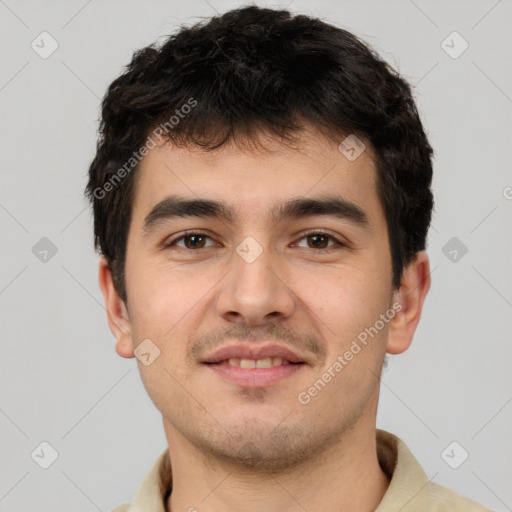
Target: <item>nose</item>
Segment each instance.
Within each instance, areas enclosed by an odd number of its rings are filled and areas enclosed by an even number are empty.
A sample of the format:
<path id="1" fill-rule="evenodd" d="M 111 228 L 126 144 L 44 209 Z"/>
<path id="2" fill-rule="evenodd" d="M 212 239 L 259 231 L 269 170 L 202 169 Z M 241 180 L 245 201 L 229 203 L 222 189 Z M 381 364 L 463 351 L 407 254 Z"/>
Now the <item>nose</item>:
<path id="1" fill-rule="evenodd" d="M 270 250 L 261 247 L 257 251 L 253 244 L 244 247 L 250 250 L 244 254 L 243 247 L 238 246 L 239 251 L 233 251 L 231 270 L 222 282 L 222 287 L 219 292 L 216 303 L 219 315 L 229 322 L 236 323 L 244 323 L 248 326 L 255 326 L 288 318 L 292 315 L 296 306 L 296 302 L 288 281 L 284 266 L 280 264 Z"/>

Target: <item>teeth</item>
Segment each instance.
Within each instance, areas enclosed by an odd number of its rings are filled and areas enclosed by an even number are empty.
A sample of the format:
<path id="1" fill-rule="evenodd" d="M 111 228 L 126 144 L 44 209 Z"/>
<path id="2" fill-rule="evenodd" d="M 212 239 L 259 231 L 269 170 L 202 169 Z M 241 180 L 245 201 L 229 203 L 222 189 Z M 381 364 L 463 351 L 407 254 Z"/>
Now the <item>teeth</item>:
<path id="1" fill-rule="evenodd" d="M 240 358 L 230 358 L 227 363 L 228 365 L 237 367 L 246 368 L 267 368 L 275 366 L 285 365 L 289 365 L 290 362 L 279 357 L 269 357 L 256 360 L 252 359 Z"/>
<path id="2" fill-rule="evenodd" d="M 268 368 L 272 366 L 272 358 L 266 358 L 262 359 L 256 360 L 256 367 L 259 368 Z"/>

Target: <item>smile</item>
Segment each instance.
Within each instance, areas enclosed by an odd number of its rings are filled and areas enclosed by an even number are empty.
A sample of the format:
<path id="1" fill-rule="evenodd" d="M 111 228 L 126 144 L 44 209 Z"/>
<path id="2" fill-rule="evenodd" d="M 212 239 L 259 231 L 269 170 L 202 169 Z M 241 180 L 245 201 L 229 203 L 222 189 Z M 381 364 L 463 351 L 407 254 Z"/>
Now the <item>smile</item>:
<path id="1" fill-rule="evenodd" d="M 239 358 L 230 358 L 226 360 L 216 363 L 222 365 L 227 365 L 235 367 L 248 368 L 268 368 L 277 366 L 293 364 L 291 362 L 280 357 L 268 357 L 266 358 L 257 359 Z"/>
<path id="2" fill-rule="evenodd" d="M 276 384 L 285 379 L 289 378 L 307 366 L 305 363 L 293 363 L 278 357 L 257 359 L 232 358 L 215 363 L 204 363 L 203 365 L 207 370 L 212 372 L 218 377 L 225 381 L 240 387 L 266 387 Z"/>

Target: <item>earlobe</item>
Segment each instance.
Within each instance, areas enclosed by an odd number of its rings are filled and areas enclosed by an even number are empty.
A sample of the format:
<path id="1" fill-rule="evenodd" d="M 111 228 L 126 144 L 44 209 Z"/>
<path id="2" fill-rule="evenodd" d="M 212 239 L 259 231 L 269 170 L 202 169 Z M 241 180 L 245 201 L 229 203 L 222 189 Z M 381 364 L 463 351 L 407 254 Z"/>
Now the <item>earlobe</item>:
<path id="1" fill-rule="evenodd" d="M 393 303 L 394 309 L 398 312 L 390 323 L 386 351 L 390 354 L 398 354 L 404 352 L 410 345 L 412 341 L 414 333 L 419 322 L 425 298 L 430 288 L 431 281 L 429 259 L 425 251 L 417 252 L 415 259 L 404 269 L 402 278 L 400 288 L 394 292 Z"/>
<path id="2" fill-rule="evenodd" d="M 126 306 L 117 291 L 114 285 L 111 270 L 105 257 L 101 257 L 99 264 L 99 283 L 104 299 L 108 322 L 111 331 L 117 340 L 115 348 L 117 353 L 122 357 L 129 358 L 134 357 L 134 348 L 132 340 L 131 326 L 128 313 Z"/>

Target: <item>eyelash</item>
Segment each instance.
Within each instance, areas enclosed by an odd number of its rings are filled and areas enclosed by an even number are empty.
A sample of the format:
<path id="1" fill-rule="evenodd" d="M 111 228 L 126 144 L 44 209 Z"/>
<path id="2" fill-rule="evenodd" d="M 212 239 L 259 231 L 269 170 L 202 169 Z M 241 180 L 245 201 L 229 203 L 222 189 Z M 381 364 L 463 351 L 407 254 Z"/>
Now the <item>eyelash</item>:
<path id="1" fill-rule="evenodd" d="M 329 252 L 332 250 L 337 250 L 343 247 L 349 246 L 335 237 L 327 233 L 320 231 L 312 231 L 303 234 L 299 241 L 314 235 L 319 235 L 327 238 L 335 242 L 335 246 L 330 247 L 321 249 L 310 248 L 317 252 Z M 205 233 L 196 231 L 187 231 L 178 237 L 164 244 L 163 248 L 167 249 L 177 245 L 176 244 L 185 238 L 198 235 L 212 239 L 210 236 Z M 184 248 L 180 247 L 179 249 L 189 252 L 197 252 L 203 249 L 207 249 L 208 247 L 196 249 L 192 249 Z"/>

